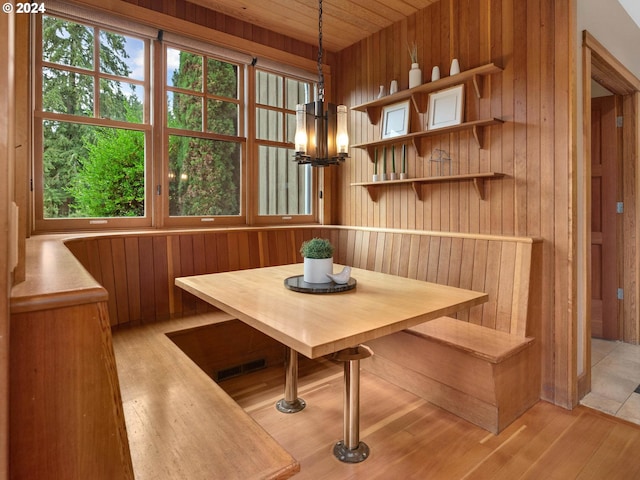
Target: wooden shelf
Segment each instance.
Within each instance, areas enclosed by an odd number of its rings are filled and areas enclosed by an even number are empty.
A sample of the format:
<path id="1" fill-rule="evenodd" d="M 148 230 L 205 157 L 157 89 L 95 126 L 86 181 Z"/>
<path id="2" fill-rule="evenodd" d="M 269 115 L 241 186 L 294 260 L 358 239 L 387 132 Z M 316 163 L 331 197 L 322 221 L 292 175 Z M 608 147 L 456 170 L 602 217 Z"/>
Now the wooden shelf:
<path id="1" fill-rule="evenodd" d="M 420 113 L 424 113 L 427 109 L 429 93 L 437 91 L 472 80 L 476 97 L 481 98 L 482 86 L 483 80 L 485 76 L 501 72 L 502 68 L 492 63 L 468 70 L 455 75 L 442 78 L 433 82 L 428 82 L 411 89 L 402 90 L 396 93 L 352 107 L 352 110 L 366 112 L 372 125 L 377 125 L 381 117 L 382 107 L 393 104 L 402 100 L 411 99 L 415 109 Z"/>
<path id="2" fill-rule="evenodd" d="M 406 143 L 412 143 L 416 149 L 419 156 L 424 156 L 423 145 L 421 139 L 433 136 L 453 133 L 468 130 L 472 131 L 475 139 L 481 149 L 483 148 L 484 134 L 484 127 L 503 123 L 503 120 L 495 118 L 480 120 L 462 123 L 458 125 L 431 130 L 427 130 L 375 141 L 352 145 L 352 148 L 367 149 L 371 161 L 374 160 L 373 150 L 377 147 Z"/>
<path id="3" fill-rule="evenodd" d="M 389 186 L 404 184 L 410 184 L 419 200 L 423 201 L 423 185 L 431 183 L 459 182 L 466 181 L 472 181 L 476 192 L 481 200 L 484 200 L 484 184 L 485 180 L 495 179 L 504 177 L 506 174 L 495 172 L 489 172 L 485 173 L 479 173 L 419 178 L 373 182 L 366 182 L 352 183 L 351 186 L 361 186 L 366 188 L 372 201 L 377 202 L 378 198 L 379 188 Z"/>

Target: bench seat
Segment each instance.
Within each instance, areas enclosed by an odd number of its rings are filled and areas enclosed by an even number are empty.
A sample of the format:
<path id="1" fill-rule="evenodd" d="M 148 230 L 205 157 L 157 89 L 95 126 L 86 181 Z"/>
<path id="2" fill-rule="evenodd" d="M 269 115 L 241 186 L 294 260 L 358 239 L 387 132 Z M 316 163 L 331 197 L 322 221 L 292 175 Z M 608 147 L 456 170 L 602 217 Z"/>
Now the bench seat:
<path id="1" fill-rule="evenodd" d="M 201 327 L 231 320 L 229 316 L 221 312 L 211 312 L 170 320 L 114 330 L 113 343 L 134 473 L 137 480 L 183 478 L 194 479 L 287 479 L 300 470 L 299 464 L 199 367 L 171 340 L 168 334 Z"/>
<path id="2" fill-rule="evenodd" d="M 508 333 L 487 328 L 467 322 L 460 321 L 450 317 L 442 317 L 406 330 L 409 333 L 458 349 L 478 358 L 494 364 L 499 363 L 512 356 L 517 354 L 531 345 L 534 339 L 527 337 L 518 337 Z"/>

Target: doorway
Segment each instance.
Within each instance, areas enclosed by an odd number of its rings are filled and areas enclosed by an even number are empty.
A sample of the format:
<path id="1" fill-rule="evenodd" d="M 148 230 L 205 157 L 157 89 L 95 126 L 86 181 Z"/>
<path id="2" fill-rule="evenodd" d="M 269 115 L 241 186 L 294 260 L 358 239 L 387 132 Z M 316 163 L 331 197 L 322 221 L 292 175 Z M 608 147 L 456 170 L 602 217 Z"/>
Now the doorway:
<path id="1" fill-rule="evenodd" d="M 640 187 L 640 170 L 637 165 L 640 152 L 640 140 L 637 135 L 640 124 L 640 81 L 588 32 L 583 31 L 582 94 L 584 160 L 581 164 L 581 187 L 584 197 L 580 207 L 583 211 L 583 223 L 579 231 L 580 245 L 579 264 L 585 267 L 579 282 L 580 305 L 584 307 L 583 321 L 578 325 L 577 366 L 577 398 L 581 399 L 591 388 L 591 348 L 592 328 L 594 336 L 607 333 L 627 343 L 638 344 L 640 340 L 640 324 L 637 300 L 640 296 L 640 237 L 637 233 L 639 205 L 637 199 Z M 604 193 L 598 190 L 598 172 L 600 159 L 594 161 L 597 168 L 592 168 L 592 148 L 602 148 L 592 145 L 592 86 L 597 84 L 604 87 L 612 93 L 615 100 L 615 109 L 612 115 L 616 122 L 616 133 L 603 135 L 616 137 L 618 165 L 617 170 L 618 200 L 614 200 L 615 211 L 622 213 L 607 214 L 602 200 Z M 606 246 L 611 240 L 599 235 L 604 231 L 608 236 L 613 228 L 596 224 L 615 216 L 616 232 L 614 261 L 606 259 L 612 249 Z M 612 315 L 605 314 L 605 289 L 611 294 L 614 287 L 617 309 Z M 617 271 L 605 277 L 599 262 L 606 264 L 617 263 Z M 611 317 L 615 319 L 611 325 L 606 326 L 605 317 Z M 596 316 L 592 327 L 592 314 Z"/>
<path id="2" fill-rule="evenodd" d="M 622 309 L 618 308 L 620 294 L 623 290 L 619 271 L 621 246 L 620 241 L 621 216 L 623 209 L 620 184 L 621 156 L 622 147 L 618 130 L 623 127 L 622 117 L 619 113 L 620 98 L 597 84 L 592 87 L 591 112 L 591 337 L 612 340 L 621 340 L 621 319 Z"/>

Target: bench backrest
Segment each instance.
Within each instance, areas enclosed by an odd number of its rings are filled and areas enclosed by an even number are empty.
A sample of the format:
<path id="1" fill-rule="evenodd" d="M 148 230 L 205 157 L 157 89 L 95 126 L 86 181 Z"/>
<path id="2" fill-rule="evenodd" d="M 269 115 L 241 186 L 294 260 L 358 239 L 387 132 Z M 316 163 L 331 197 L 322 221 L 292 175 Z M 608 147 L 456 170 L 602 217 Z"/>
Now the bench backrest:
<path id="1" fill-rule="evenodd" d="M 541 243 L 531 238 L 478 235 L 443 232 L 377 230 L 352 228 L 334 230 L 334 240 L 339 246 L 338 262 L 381 272 L 489 293 L 489 301 L 457 315 L 458 319 L 520 336 L 534 336 L 537 332 L 528 321 L 530 305 L 530 295 L 532 291 L 533 260 L 541 251 Z"/>
<path id="2" fill-rule="evenodd" d="M 530 238 L 505 237 L 437 232 L 387 230 L 336 226 L 304 227 L 258 228 L 181 232 L 126 233 L 115 235 L 78 237 L 66 242 L 68 247 L 87 269 L 109 292 L 109 312 L 112 325 L 147 322 L 204 311 L 211 307 L 173 285 L 175 277 L 301 262 L 299 248 L 302 241 L 316 236 L 330 238 L 336 247 L 334 258 L 336 263 L 485 292 L 489 293 L 489 302 L 459 314 L 458 319 L 523 336 L 535 336 L 531 324 L 527 322 L 532 282 L 532 259 L 540 243 Z"/>

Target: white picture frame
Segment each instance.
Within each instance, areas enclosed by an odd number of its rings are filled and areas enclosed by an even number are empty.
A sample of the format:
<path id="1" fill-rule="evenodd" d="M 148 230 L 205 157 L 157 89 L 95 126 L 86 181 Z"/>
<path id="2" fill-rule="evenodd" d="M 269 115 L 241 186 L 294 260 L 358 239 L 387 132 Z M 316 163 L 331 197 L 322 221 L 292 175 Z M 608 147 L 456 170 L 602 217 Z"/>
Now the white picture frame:
<path id="1" fill-rule="evenodd" d="M 406 100 L 395 104 L 384 106 L 382 112 L 382 119 L 381 138 L 386 139 L 408 134 L 409 132 L 409 123 L 410 101 Z"/>
<path id="2" fill-rule="evenodd" d="M 432 130 L 461 124 L 463 122 L 464 104 L 464 85 L 458 85 L 453 87 L 429 94 L 427 130 Z"/>

